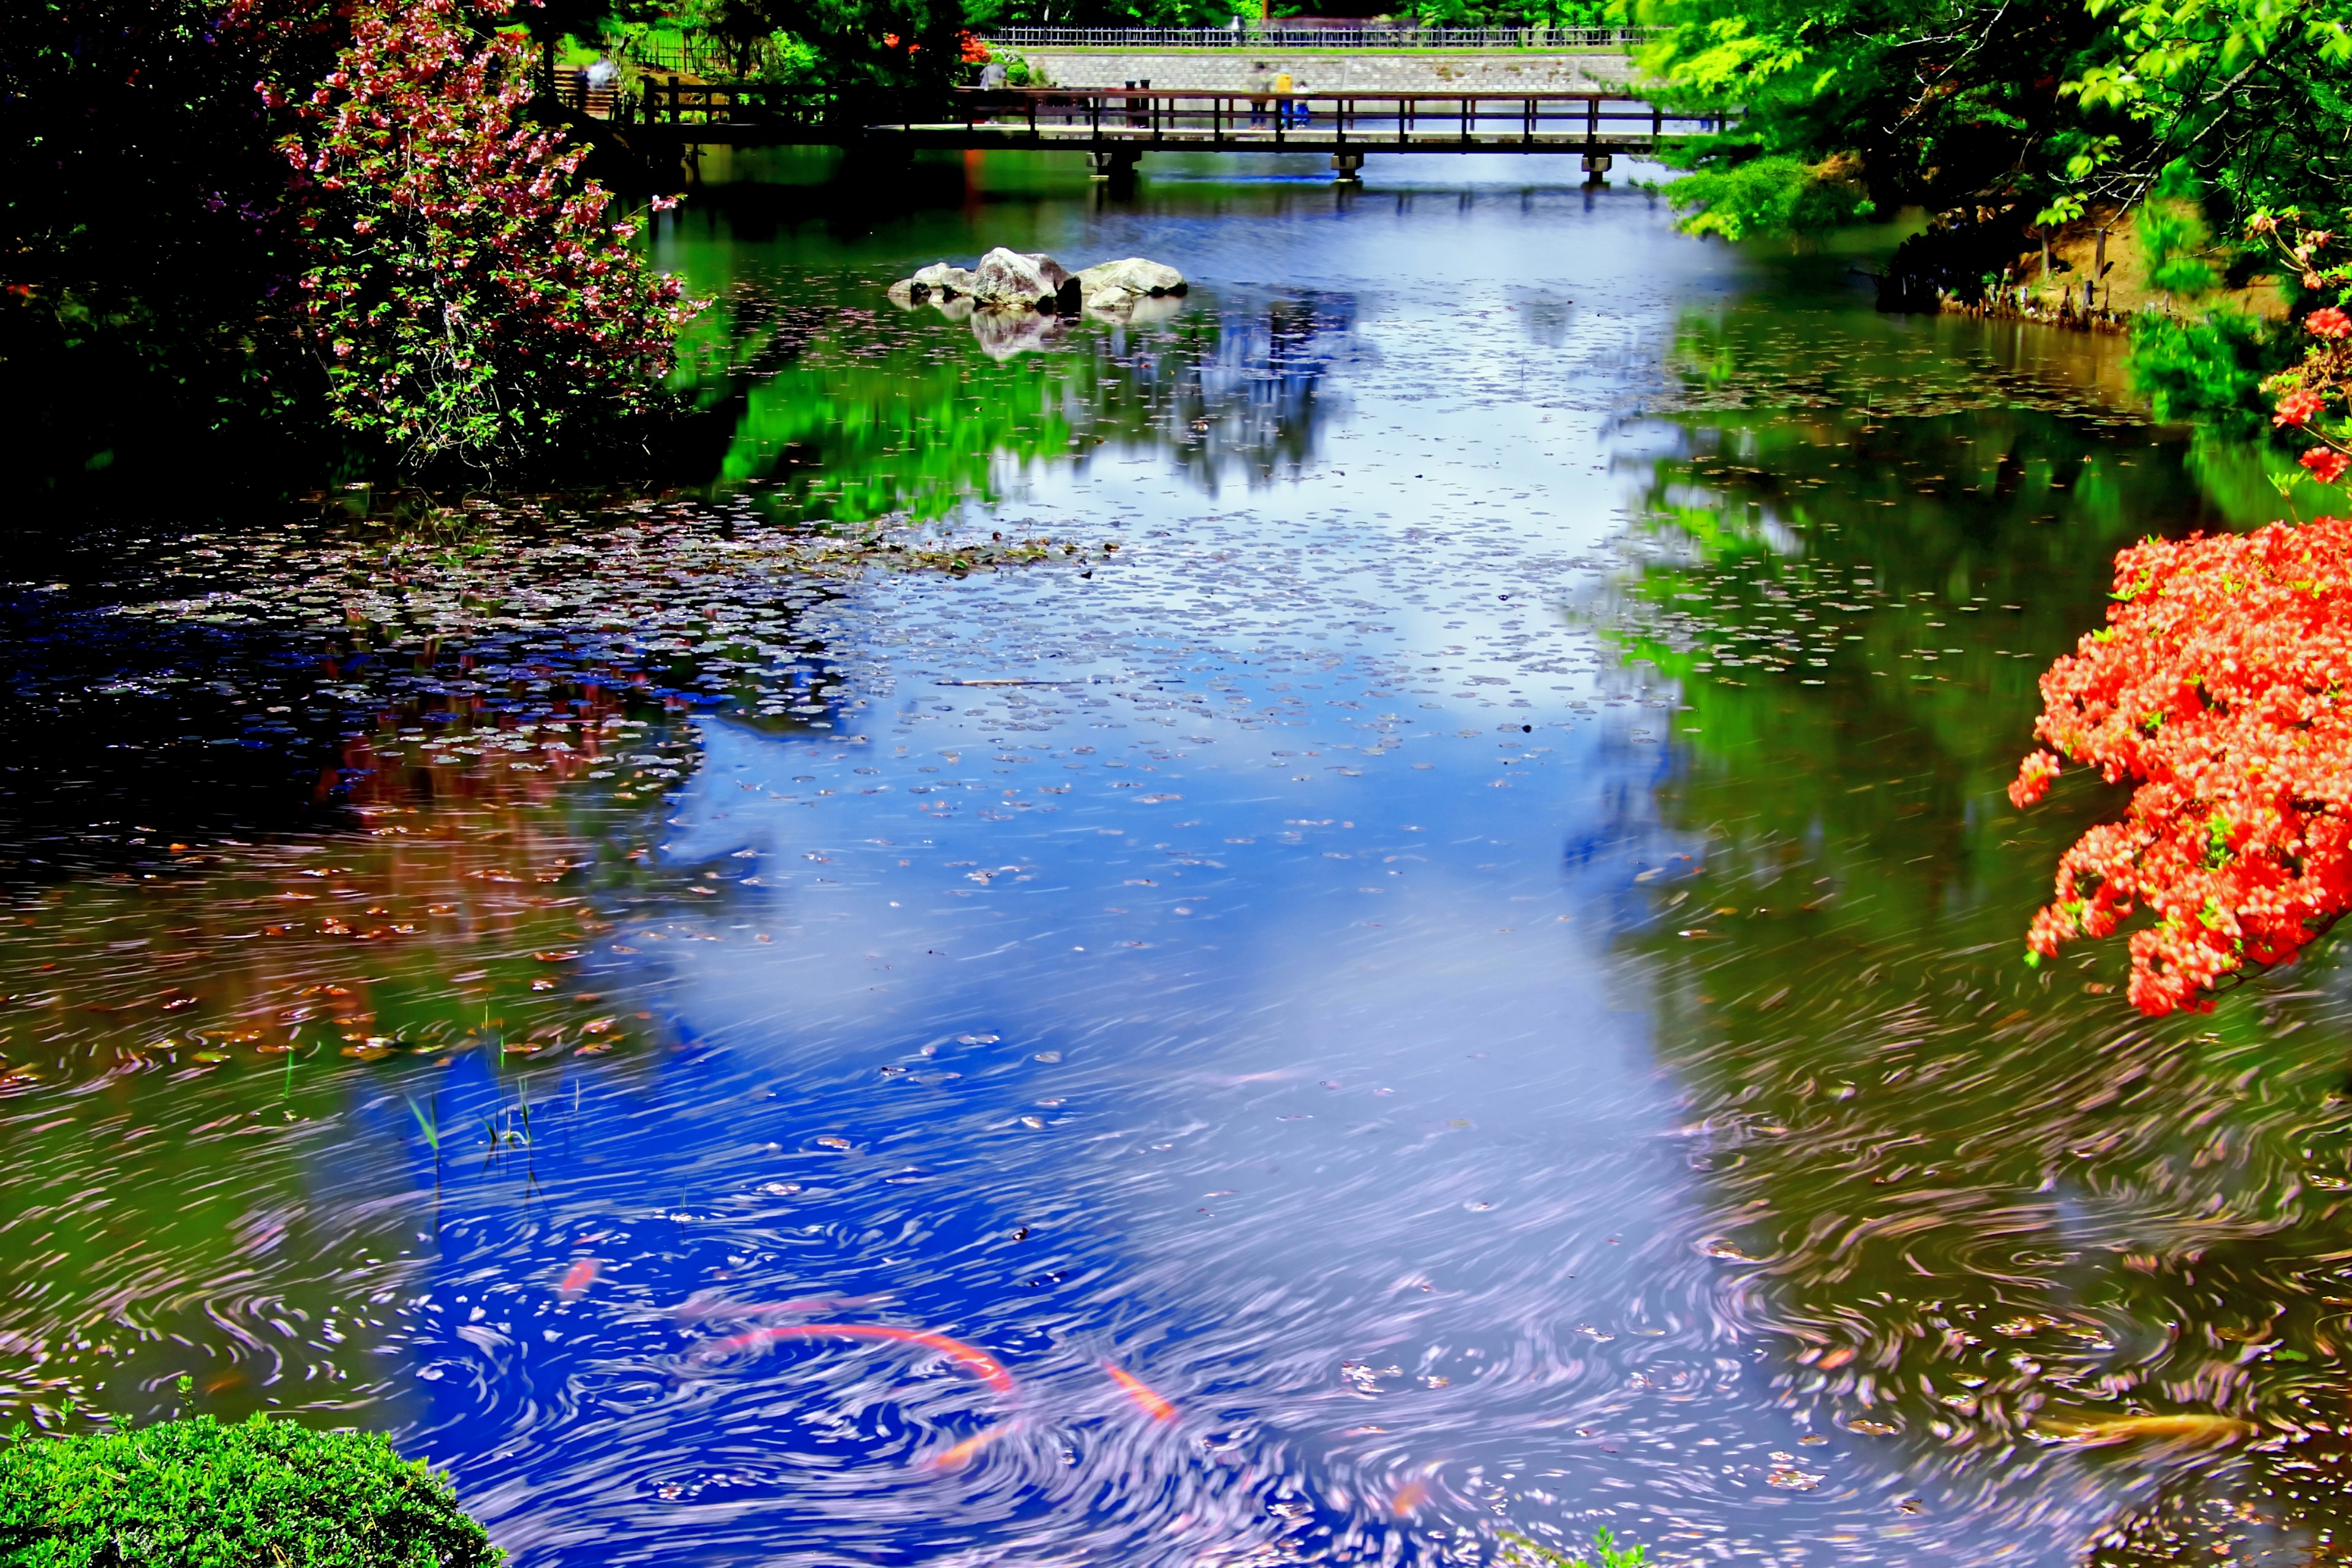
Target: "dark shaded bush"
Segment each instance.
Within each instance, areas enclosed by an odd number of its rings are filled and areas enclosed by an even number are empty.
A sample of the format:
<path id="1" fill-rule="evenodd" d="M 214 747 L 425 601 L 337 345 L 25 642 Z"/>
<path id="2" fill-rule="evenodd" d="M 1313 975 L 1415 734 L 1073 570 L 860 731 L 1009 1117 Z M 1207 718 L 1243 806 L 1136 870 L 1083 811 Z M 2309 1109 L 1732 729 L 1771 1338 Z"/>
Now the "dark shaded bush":
<path id="1" fill-rule="evenodd" d="M 133 1563 L 170 1564 L 173 1568 L 233 1568 L 279 1563 L 310 1568 L 474 1568 L 505 1562 L 482 1528 L 461 1510 L 448 1481 L 419 1462 L 404 1461 L 381 1435 L 314 1431 L 288 1421 L 259 1417 L 226 1427 L 205 1416 L 124 1432 L 65 1438 L 33 1436 L 23 1426 L 0 1452 L 0 1568 L 94 1568 Z"/>
<path id="2" fill-rule="evenodd" d="M 2237 438 L 2258 438 L 2270 431 L 2271 401 L 2262 390 L 2264 380 L 2295 362 L 2299 346 L 2290 336 L 2252 317 L 2217 310 L 2200 321 L 2185 321 L 2165 315 L 2144 315 L 2133 322 L 2127 369 L 2134 389 L 2150 397 L 2154 413 L 2159 420 L 2204 424 Z"/>

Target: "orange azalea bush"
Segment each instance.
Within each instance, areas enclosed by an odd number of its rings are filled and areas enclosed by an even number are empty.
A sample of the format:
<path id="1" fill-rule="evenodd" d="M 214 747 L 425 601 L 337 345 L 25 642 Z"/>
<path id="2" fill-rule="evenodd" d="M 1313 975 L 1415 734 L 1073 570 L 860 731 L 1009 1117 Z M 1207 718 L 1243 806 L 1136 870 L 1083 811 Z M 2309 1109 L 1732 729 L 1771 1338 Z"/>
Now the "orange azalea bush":
<path id="1" fill-rule="evenodd" d="M 2053 901 L 2040 910 L 2029 932 L 2030 963 L 2055 955 L 2069 940 L 2108 935 L 2143 907 L 2154 919 L 2130 935 L 2130 1000 L 2148 1016 L 2210 1008 L 2213 985 L 2250 966 L 2285 963 L 2352 906 L 2352 520 L 2324 517 L 2305 526 L 2273 525 L 2251 535 L 2146 542 L 2118 553 L 2110 622 L 2043 675 L 2037 735 L 2051 747 L 2025 757 L 2009 795 L 2021 808 L 2042 799 L 2068 760 L 2098 767 L 2109 783 L 2138 781 L 2126 819 L 2092 828 L 2061 858 Z M 2305 359 L 2265 383 L 2277 428 L 2315 442 L 2297 459 L 2313 479 L 2332 486 L 2352 470 L 2352 441 L 2339 412 L 2352 397 L 2352 264 L 2330 256 L 2336 237 L 2288 210 L 2254 216 L 2249 237 L 2274 251 L 2309 295 L 2339 298 L 2304 315 Z"/>
<path id="2" fill-rule="evenodd" d="M 2284 963 L 2352 905 L 2352 520 L 2325 517 L 2304 526 L 2273 525 L 2249 535 L 2147 542 L 2119 552 L 2110 621 L 2045 673 L 2037 733 L 2051 748 L 2027 756 L 2009 794 L 2021 808 L 2042 798 L 2068 759 L 2099 768 L 2109 782 L 2138 781 L 2126 818 L 2092 828 L 2060 860 L 2053 900 L 2032 923 L 2030 962 L 2054 955 L 2068 940 L 2107 935 L 2142 907 L 2154 920 L 2130 935 L 2130 1000 L 2147 1015 L 2209 1009 L 2214 983 L 2248 966 Z"/>

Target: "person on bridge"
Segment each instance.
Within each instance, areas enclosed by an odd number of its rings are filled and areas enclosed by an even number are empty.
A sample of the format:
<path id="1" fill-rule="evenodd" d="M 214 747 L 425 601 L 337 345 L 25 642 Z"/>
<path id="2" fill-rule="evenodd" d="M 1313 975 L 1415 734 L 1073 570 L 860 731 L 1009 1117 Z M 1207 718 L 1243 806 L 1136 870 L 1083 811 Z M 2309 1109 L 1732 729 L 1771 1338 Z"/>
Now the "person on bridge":
<path id="1" fill-rule="evenodd" d="M 1286 68 L 1274 78 L 1273 88 L 1276 96 L 1275 109 L 1276 128 L 1286 127 L 1292 123 L 1291 118 L 1293 107 L 1292 100 L 1286 96 L 1294 89 L 1294 79 Z"/>
<path id="2" fill-rule="evenodd" d="M 619 68 L 607 52 L 601 54 L 583 69 L 583 90 L 579 107 L 583 111 L 610 118 L 614 110 L 613 91 L 619 74 Z"/>

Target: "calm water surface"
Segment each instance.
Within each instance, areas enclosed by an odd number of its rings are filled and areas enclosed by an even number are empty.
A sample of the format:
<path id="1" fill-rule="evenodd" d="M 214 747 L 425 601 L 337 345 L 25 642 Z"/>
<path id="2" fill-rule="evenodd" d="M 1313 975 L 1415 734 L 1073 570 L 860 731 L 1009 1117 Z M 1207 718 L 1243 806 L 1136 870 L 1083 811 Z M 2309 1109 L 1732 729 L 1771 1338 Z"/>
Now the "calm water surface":
<path id="1" fill-rule="evenodd" d="M 483 507 L 470 531 L 347 515 L 149 544 L 125 531 L 9 593 L 8 942 L 0 949 L 0 1416 L 64 1430 L 194 1409 L 377 1426 L 441 1466 L 520 1564 L 1489 1563 L 1508 1533 L 1577 1542 L 1604 1523 L 1670 1563 L 2336 1563 L 2350 1270 L 2345 984 L 2327 957 L 2154 1027 L 2123 1005 L 2116 951 L 2029 973 L 2020 939 L 2062 845 L 2118 802 L 2080 779 L 2031 817 L 2005 804 L 2043 665 L 2099 616 L 2113 549 L 2147 532 L 2251 525 L 2277 504 L 2252 458 L 2145 426 L 2119 395 L 2112 343 L 1954 321 L 1879 318 L 1843 258 L 1744 258 L 1675 237 L 1648 196 L 1528 184 L 1543 164 L 1432 158 L 1378 163 L 1360 194 L 1296 168 L 1154 167 L 1131 201 L 1021 160 L 926 166 L 888 214 L 805 165 L 744 166 L 657 231 L 656 255 L 719 301 L 692 356 L 721 479 L 706 491 Z M 881 300 L 889 279 L 992 245 L 1174 262 L 1198 286 L 1158 318 L 1016 338 Z M 818 521 L 918 547 L 1042 540 L 1044 559 L 958 573 L 813 563 L 803 533 Z M 2053 1435 L 2130 1414 L 2230 1415 L 2252 1426 L 2084 1447 Z"/>

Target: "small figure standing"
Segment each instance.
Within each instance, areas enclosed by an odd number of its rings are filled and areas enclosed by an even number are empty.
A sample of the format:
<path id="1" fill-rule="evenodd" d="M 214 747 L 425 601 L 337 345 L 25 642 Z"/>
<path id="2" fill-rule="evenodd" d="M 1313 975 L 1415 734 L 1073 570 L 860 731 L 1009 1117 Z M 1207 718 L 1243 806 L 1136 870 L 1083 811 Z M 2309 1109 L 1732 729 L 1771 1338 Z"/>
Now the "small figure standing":
<path id="1" fill-rule="evenodd" d="M 606 119 L 611 117 L 613 107 L 613 90 L 619 73 L 618 67 L 608 53 L 601 53 L 583 72 L 583 100 L 579 107 L 583 112 L 595 113 L 601 111 Z"/>

